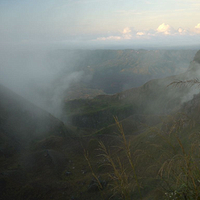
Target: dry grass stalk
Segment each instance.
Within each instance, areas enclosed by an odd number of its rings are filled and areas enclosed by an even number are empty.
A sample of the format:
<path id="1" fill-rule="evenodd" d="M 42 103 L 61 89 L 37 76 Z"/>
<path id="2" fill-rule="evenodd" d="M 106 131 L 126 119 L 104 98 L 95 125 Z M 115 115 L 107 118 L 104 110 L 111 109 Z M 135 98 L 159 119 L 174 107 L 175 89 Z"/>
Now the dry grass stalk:
<path id="1" fill-rule="evenodd" d="M 196 86 L 200 87 L 200 82 L 198 78 L 193 79 L 184 81 L 179 80 L 175 81 L 174 81 L 167 86 L 170 87 L 168 86 L 181 87 L 187 87 L 185 86 L 189 87 L 187 86 L 191 87 L 195 85 L 198 85 Z"/>
<path id="2" fill-rule="evenodd" d="M 130 149 L 130 143 L 127 143 L 127 142 L 124 132 L 122 125 L 122 123 L 121 125 L 117 117 L 114 117 L 115 122 L 118 128 L 120 134 L 123 140 L 124 148 L 126 154 L 129 162 L 131 166 L 134 176 L 137 186 L 139 194 L 140 194 L 140 198 L 141 198 L 141 194 L 139 181 L 136 173 L 135 166 L 132 160 L 132 157 Z"/>
<path id="3" fill-rule="evenodd" d="M 200 189 L 197 185 L 197 181 L 200 175 L 200 172 L 199 167 L 194 159 L 195 153 L 199 151 L 199 147 L 200 146 L 195 143 L 191 143 L 189 151 L 188 149 L 187 151 L 181 140 L 178 134 L 180 135 L 187 120 L 185 119 L 180 119 L 175 121 L 173 126 L 174 130 L 174 131 L 169 133 L 174 138 L 178 145 L 181 153 L 174 151 L 175 155 L 164 162 L 159 171 L 159 174 L 163 179 L 166 171 L 167 175 L 168 176 L 164 179 L 171 185 L 179 190 L 179 195 L 183 196 L 186 199 L 190 198 L 197 199 L 199 198 L 199 189 Z M 167 143 L 172 142 L 172 140 L 167 140 L 166 139 Z M 174 179 L 175 181 L 172 180 Z"/>
<path id="4" fill-rule="evenodd" d="M 117 157 L 117 161 L 114 161 L 104 144 L 101 142 L 99 142 L 99 146 L 100 146 L 99 150 L 102 151 L 102 155 L 101 153 L 100 156 L 103 156 L 107 161 L 113 170 L 113 174 L 111 173 L 108 174 L 111 179 L 113 180 L 114 184 L 112 185 L 113 195 L 114 196 L 120 193 L 122 198 L 125 199 L 131 199 L 130 188 L 130 186 L 127 173 L 126 174 L 126 170 L 123 165 L 119 157 Z"/>
<path id="5" fill-rule="evenodd" d="M 98 184 L 99 190 L 102 190 L 103 188 L 102 184 L 100 183 L 99 179 L 94 172 L 94 171 L 91 164 L 89 158 L 88 153 L 85 149 L 84 151 L 84 156 L 87 162 L 93 176 L 97 182 Z"/>

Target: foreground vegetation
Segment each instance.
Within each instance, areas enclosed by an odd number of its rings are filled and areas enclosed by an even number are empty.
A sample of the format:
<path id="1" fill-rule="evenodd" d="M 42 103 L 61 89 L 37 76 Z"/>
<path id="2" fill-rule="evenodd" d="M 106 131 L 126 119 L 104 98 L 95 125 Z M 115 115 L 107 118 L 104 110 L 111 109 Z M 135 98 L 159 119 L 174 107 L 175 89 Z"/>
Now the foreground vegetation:
<path id="1" fill-rule="evenodd" d="M 169 118 L 159 127 L 150 128 L 148 131 L 135 137 L 131 137 L 127 140 L 122 127 L 120 123 L 115 118 L 121 139 L 121 144 L 117 147 L 109 148 L 99 141 L 98 158 L 104 161 L 100 167 L 101 168 L 101 172 L 106 180 L 110 180 L 108 186 L 112 194 L 112 199 L 194 199 L 200 199 L 200 183 L 199 148 L 199 135 L 197 126 L 194 127 L 194 121 L 182 114 L 181 114 L 175 118 Z M 94 173 L 89 159 L 88 154 L 84 154 L 88 162 L 93 175 L 99 188 L 100 192 L 104 194 L 104 198 L 107 199 L 106 195 L 103 191 L 104 187 L 99 180 L 99 172 Z"/>
<path id="2" fill-rule="evenodd" d="M 82 131 L 82 136 L 78 135 L 73 138 L 60 135 L 52 135 L 43 139 L 36 140 L 31 144 L 31 148 L 22 153 L 18 152 L 12 156 L 6 158 L 1 156 L 1 173 L 0 177 L 1 189 L 1 199 L 68 199 L 70 200 L 75 199 L 79 200 L 84 199 L 111 199 L 115 200 L 122 199 L 142 199 L 146 200 L 175 199 L 192 200 L 200 198 L 200 180 L 199 151 L 199 125 L 191 118 L 183 114 L 177 114 L 177 115 L 165 118 L 163 122 L 153 127 L 147 127 L 142 133 L 135 135 L 124 132 L 121 122 L 115 118 L 116 128 L 117 131 L 111 135 L 103 134 L 86 135 Z M 3 167 L 7 168 L 6 172 Z M 20 179 L 16 179 L 19 175 Z"/>
<path id="3" fill-rule="evenodd" d="M 191 73 L 196 74 L 195 69 L 200 65 L 193 62 L 189 72 L 176 77 L 184 80 L 172 82 L 170 78 L 159 80 L 153 80 L 138 88 L 114 95 L 102 95 L 90 100 L 73 100 L 64 105 L 70 116 L 65 117 L 68 126 L 48 113 L 40 109 L 3 87 L 1 88 L 0 115 L 0 199 L 26 199 L 33 200 L 38 199 L 73 200 L 92 199 L 98 200 L 107 199 L 116 200 L 120 199 L 137 200 L 141 199 L 145 200 L 176 199 L 190 200 L 199 199 L 200 180 L 199 151 L 199 127 L 200 94 L 194 95 L 193 99 L 180 106 L 187 92 L 191 92 L 190 88 L 179 88 L 167 87 L 171 83 L 177 86 L 199 84 L 198 78 L 192 81 L 186 79 Z M 113 119 L 113 114 L 119 117 Z M 165 115 L 171 112 L 171 116 Z M 186 113 L 181 114 L 176 112 Z"/>

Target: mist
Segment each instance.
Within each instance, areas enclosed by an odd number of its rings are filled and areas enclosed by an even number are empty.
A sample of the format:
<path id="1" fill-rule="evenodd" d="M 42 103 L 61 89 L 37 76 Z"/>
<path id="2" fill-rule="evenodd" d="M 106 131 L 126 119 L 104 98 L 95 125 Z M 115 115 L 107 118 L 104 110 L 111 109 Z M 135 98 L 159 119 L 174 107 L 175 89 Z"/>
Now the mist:
<path id="1" fill-rule="evenodd" d="M 113 94 L 133 87 L 137 87 L 154 78 L 160 78 L 181 73 L 187 70 L 190 61 L 192 60 L 196 50 L 188 50 L 189 53 L 177 50 L 160 50 L 160 60 L 158 60 L 157 67 L 154 63 L 155 56 L 157 55 L 157 52 L 153 50 L 147 51 L 149 50 L 133 50 L 133 52 L 124 50 L 124 57 L 119 57 L 120 51 L 110 50 L 80 50 L 58 49 L 55 47 L 48 47 L 41 45 L 39 46 L 19 46 L 3 48 L 0 49 L 0 83 L 14 91 L 39 107 L 49 112 L 56 117 L 61 119 L 64 104 L 67 97 L 67 91 L 73 83 L 87 83 L 85 88 L 91 88 L 94 90 L 100 90 L 108 94 Z M 139 60 L 139 66 L 134 65 L 136 70 L 132 75 L 128 71 L 122 74 L 119 69 L 127 68 L 128 69 L 125 63 L 126 56 L 130 56 L 130 66 Z M 146 63 L 151 63 L 149 69 Z M 138 56 L 138 51 L 141 55 L 140 59 Z M 182 55 L 183 60 L 178 57 L 178 56 Z M 169 62 L 168 56 L 170 56 L 171 61 Z"/>
<path id="2" fill-rule="evenodd" d="M 0 83 L 5 86 L 9 88 L 36 105 L 46 110 L 55 116 L 59 118 L 62 107 L 62 103 L 64 99 L 64 93 L 71 83 L 77 82 L 81 80 L 84 76 L 84 72 L 79 70 L 79 71 L 72 69 L 76 59 L 72 54 L 67 56 L 56 58 L 57 57 L 51 58 L 51 52 L 55 50 L 49 51 L 45 49 L 41 50 L 35 49 L 24 49 L 4 50 L 0 49 Z"/>

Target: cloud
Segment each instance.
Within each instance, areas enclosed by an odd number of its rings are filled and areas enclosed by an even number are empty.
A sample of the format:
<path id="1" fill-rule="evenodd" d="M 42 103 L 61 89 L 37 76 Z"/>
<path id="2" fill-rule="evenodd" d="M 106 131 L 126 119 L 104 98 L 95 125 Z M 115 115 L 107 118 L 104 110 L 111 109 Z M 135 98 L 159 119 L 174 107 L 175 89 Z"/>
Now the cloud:
<path id="1" fill-rule="evenodd" d="M 181 35 L 185 30 L 180 27 L 179 26 L 178 31 Z"/>
<path id="2" fill-rule="evenodd" d="M 200 33 L 200 23 L 195 26 L 195 31 L 196 33 Z"/>
<path id="3" fill-rule="evenodd" d="M 136 34 L 137 36 L 141 36 L 145 35 L 145 32 L 137 32 Z"/>
<path id="4" fill-rule="evenodd" d="M 128 27 L 124 28 L 125 29 L 121 32 L 124 34 L 128 34 L 132 32 L 131 31 L 129 27 Z"/>
<path id="5" fill-rule="evenodd" d="M 123 32 L 122 30 L 123 36 L 122 35 L 123 39 L 129 40 L 130 38 L 131 40 L 132 35 L 131 32 L 132 32 L 130 28 L 129 27 L 125 27 L 127 28 L 124 28 Z"/>
<path id="6" fill-rule="evenodd" d="M 97 38 L 97 40 L 105 41 L 106 40 L 128 40 L 132 38 L 132 36 L 131 32 L 132 32 L 130 28 L 128 27 L 124 28 L 121 32 L 121 36 L 115 36 L 101 37 Z"/>
<path id="7" fill-rule="evenodd" d="M 191 35 L 190 31 L 185 29 L 181 27 L 180 27 L 177 29 L 177 33 L 175 34 L 184 35 Z"/>
<path id="8" fill-rule="evenodd" d="M 169 25 L 164 23 L 160 24 L 162 25 L 159 25 L 157 29 L 140 30 L 139 29 L 136 33 L 136 36 L 152 36 L 150 37 L 161 35 L 175 35 L 175 34 L 179 32 L 177 31 L 175 31 L 175 29 Z M 179 31 L 183 33 L 184 31 L 184 29 L 180 29 Z"/>
<path id="9" fill-rule="evenodd" d="M 157 41 L 158 38 L 163 39 L 169 37 L 167 38 L 171 38 L 172 41 L 174 37 L 177 41 L 177 37 L 181 36 L 181 40 L 187 40 L 192 37 L 200 34 L 200 23 L 196 25 L 193 29 L 194 30 L 190 30 L 180 27 L 176 29 L 169 25 L 170 24 L 162 23 L 156 29 L 136 30 L 130 27 L 126 27 L 121 31 L 113 35 L 105 37 L 99 37 L 95 40 L 103 41 L 107 40 L 112 41 L 121 41 L 130 40 L 134 41 L 138 39 L 146 41 L 148 40 Z"/>
<path id="10" fill-rule="evenodd" d="M 196 29 L 200 29 L 200 23 L 195 26 Z"/>
<path id="11" fill-rule="evenodd" d="M 109 36 L 107 37 L 100 37 L 96 39 L 100 41 L 111 40 L 119 40 L 123 39 L 119 36 Z"/>
<path id="12" fill-rule="evenodd" d="M 164 23 L 163 22 L 160 26 L 159 25 L 157 29 L 156 29 L 158 33 L 161 33 L 165 35 L 170 35 L 174 33 L 175 32 L 173 28 L 169 25 Z"/>

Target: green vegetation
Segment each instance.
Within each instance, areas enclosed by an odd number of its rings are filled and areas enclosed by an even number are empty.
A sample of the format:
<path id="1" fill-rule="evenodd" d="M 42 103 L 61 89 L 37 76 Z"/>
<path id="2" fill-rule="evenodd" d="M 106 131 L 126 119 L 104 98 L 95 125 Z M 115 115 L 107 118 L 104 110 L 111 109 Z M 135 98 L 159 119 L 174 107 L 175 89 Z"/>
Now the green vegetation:
<path id="1" fill-rule="evenodd" d="M 64 50 L 54 51 L 49 55 L 49 59 L 53 62 L 56 60 L 63 60 L 70 69 L 70 71 L 75 72 L 79 71 L 84 72 L 86 77 L 78 83 L 79 87 L 77 87 L 72 84 L 71 88 L 66 88 L 65 99 L 86 98 L 94 97 L 95 94 L 112 94 L 120 92 L 124 90 L 143 85 L 146 82 L 152 79 L 165 77 L 184 72 L 187 69 L 188 65 L 192 60 L 197 50 L 138 50 L 128 49 L 126 50 Z M 61 76 L 56 80 L 62 84 L 62 80 L 66 77 L 62 75 L 69 73 L 66 68 Z"/>
<path id="2" fill-rule="evenodd" d="M 118 116 L 120 120 L 121 120 L 129 116 L 133 113 L 136 112 L 137 108 L 134 104 L 124 103 L 119 102 L 110 100 L 111 99 L 103 99 L 95 98 L 90 100 L 86 99 L 79 99 L 71 101 L 66 102 L 65 107 L 65 113 L 67 113 L 67 116 L 70 121 L 74 126 L 91 128 L 100 129 L 114 123 L 113 115 L 114 116 Z"/>
<path id="3" fill-rule="evenodd" d="M 200 178 L 199 153 L 199 130 L 197 105 L 194 102 L 198 103 L 198 95 L 196 98 L 183 107 L 190 116 L 181 114 L 177 114 L 167 118 L 163 118 L 163 122 L 153 126 L 143 126 L 143 131 L 136 135 L 132 132 L 125 132 L 121 124 L 128 126 L 131 131 L 130 124 L 136 119 L 131 117 L 125 120 L 119 121 L 115 118 L 115 134 L 112 128 L 105 133 L 92 134 L 86 135 L 92 130 L 82 130 L 82 134 L 72 137 L 62 135 L 50 135 L 42 139 L 38 139 L 33 142 L 31 147 L 22 154 L 14 154 L 9 159 L 5 157 L 1 157 L 1 161 L 5 164 L 1 168 L 5 174 L 0 176 L 1 185 L 5 180 L 6 184 L 1 196 L 4 199 L 14 198 L 17 199 L 27 198 L 32 199 L 96 199 L 110 199 L 114 200 L 123 199 L 142 199 L 146 200 L 175 199 L 192 200 L 200 198 L 200 186 L 199 182 Z M 16 181 L 15 177 L 17 173 L 23 173 L 25 176 L 20 183 Z M 10 168 L 5 172 L 4 166 L 10 165 Z M 189 105 L 195 108 L 192 112 Z M 22 160 L 17 160 L 19 155 Z M 84 149 L 87 149 L 84 157 Z"/>
<path id="4" fill-rule="evenodd" d="M 109 180 L 109 187 L 113 195 L 119 199 L 184 199 L 192 200 L 200 198 L 200 176 L 199 153 L 199 134 L 197 131 L 200 127 L 194 125 L 193 121 L 182 114 L 181 115 L 168 118 L 166 123 L 168 124 L 167 131 L 163 126 L 159 127 L 151 128 L 146 132 L 134 137 L 129 137 L 129 142 L 127 142 L 123 129 L 120 123 L 116 119 L 116 124 L 120 134 L 122 144 L 117 147 L 106 147 L 103 142 L 99 142 L 98 157 L 105 161 L 101 164 L 105 167 L 103 171 L 101 169 L 101 174 L 107 174 L 107 180 Z M 93 170 L 92 172 L 93 176 L 97 176 Z M 88 155 L 86 160 L 89 160 Z"/>
<path id="5" fill-rule="evenodd" d="M 191 89 L 183 87 L 166 87 L 172 82 L 175 86 L 200 84 L 198 79 L 186 79 L 194 69 L 194 65 L 192 69 L 181 75 L 175 77 L 179 81 L 174 81 L 171 77 L 159 80 L 153 80 L 140 87 L 136 88 L 113 95 L 101 95 L 91 99 L 76 99 L 65 102 L 64 107 L 68 126 L 54 117 L 4 88 L 1 89 L 0 118 L 0 199 L 31 199 L 80 200 L 84 199 L 91 200 L 100 200 L 105 199 L 117 200 L 121 199 L 128 200 L 161 200 L 177 199 L 182 200 L 200 200 L 200 161 L 199 129 L 200 94 L 195 96 L 180 107 L 181 98 Z M 131 51 L 106 51 L 96 51 L 100 59 L 111 64 L 109 60 L 116 57 L 115 52 L 120 60 L 125 52 L 127 56 Z M 123 73 L 128 69 L 121 68 L 116 62 L 116 66 L 110 66 L 109 70 L 115 67 Z M 95 64 L 96 59 L 91 56 L 83 66 L 88 63 Z M 151 66 L 146 70 L 139 72 L 150 73 Z M 90 93 L 103 92 L 90 89 Z M 128 60 L 124 63 L 129 67 Z M 168 112 L 172 116 L 166 116 Z"/>

